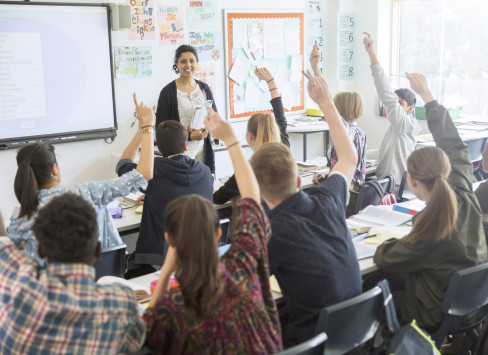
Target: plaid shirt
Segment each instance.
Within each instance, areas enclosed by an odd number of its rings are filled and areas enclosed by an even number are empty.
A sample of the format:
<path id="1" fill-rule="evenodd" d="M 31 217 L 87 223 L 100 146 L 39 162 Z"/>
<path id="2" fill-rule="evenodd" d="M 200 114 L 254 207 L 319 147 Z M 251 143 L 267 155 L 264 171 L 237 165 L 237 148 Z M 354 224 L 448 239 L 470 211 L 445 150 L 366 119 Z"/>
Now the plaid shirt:
<path id="1" fill-rule="evenodd" d="M 358 160 L 356 168 L 349 188 L 357 192 L 365 181 L 366 173 L 366 166 L 365 162 L 366 158 L 366 137 L 364 132 L 358 127 L 356 122 L 349 123 L 342 118 L 343 125 L 344 125 L 348 134 L 356 149 L 358 154 Z M 330 169 L 337 163 L 338 159 L 336 151 L 332 141 L 330 155 Z"/>
<path id="2" fill-rule="evenodd" d="M 21 254 L 7 237 L 0 237 L 0 325 L 0 354 L 110 354 L 135 351 L 141 347 L 145 338 L 145 327 L 138 315 L 137 303 L 133 291 L 123 285 L 96 285 L 95 280 L 95 269 L 91 266 L 79 263 L 58 263 L 48 264 L 46 269 L 39 268 L 33 260 Z"/>

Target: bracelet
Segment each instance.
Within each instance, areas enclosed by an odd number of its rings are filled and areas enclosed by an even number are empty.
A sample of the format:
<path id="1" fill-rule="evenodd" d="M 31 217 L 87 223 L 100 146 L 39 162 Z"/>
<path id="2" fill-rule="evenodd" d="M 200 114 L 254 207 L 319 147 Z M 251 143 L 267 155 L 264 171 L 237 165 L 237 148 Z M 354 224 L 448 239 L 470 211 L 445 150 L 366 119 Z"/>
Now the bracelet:
<path id="1" fill-rule="evenodd" d="M 273 88 L 268 91 L 278 90 L 278 88 Z"/>
<path id="2" fill-rule="evenodd" d="M 142 128 L 142 132 L 143 134 L 146 133 L 153 133 L 153 127 L 151 126 L 147 126 Z"/>
<path id="3" fill-rule="evenodd" d="M 148 127 L 150 127 L 154 128 L 154 126 L 152 125 L 147 125 L 140 128 L 143 129 Z"/>
<path id="4" fill-rule="evenodd" d="M 239 143 L 239 141 L 236 141 L 232 143 L 227 146 L 226 147 L 227 150 L 230 150 L 228 149 L 235 145 L 238 145 Z"/>
<path id="5" fill-rule="evenodd" d="M 272 78 L 265 83 L 268 83 L 270 82 L 275 79 L 273 78 Z"/>

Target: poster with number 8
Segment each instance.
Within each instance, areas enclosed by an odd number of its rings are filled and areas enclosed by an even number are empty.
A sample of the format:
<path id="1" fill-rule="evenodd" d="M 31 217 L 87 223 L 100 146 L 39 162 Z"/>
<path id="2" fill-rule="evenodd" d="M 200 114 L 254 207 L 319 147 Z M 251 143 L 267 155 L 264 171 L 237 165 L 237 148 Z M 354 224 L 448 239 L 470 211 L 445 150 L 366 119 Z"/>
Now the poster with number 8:
<path id="1" fill-rule="evenodd" d="M 355 13 L 338 13 L 337 30 L 337 78 L 339 81 L 348 80 L 354 80 L 354 54 L 355 32 Z"/>

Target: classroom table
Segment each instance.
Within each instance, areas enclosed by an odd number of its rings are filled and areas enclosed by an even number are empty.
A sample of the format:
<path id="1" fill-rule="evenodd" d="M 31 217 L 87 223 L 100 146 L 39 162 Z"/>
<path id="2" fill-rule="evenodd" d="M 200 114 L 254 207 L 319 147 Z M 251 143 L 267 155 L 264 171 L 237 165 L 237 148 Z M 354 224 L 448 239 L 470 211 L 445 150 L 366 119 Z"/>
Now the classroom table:
<path id="1" fill-rule="evenodd" d="M 329 147 L 329 128 L 327 123 L 325 122 L 317 124 L 301 125 L 296 127 L 290 126 L 287 127 L 287 134 L 302 134 L 303 150 L 303 161 L 306 161 L 307 157 L 307 137 L 309 134 L 320 133 L 322 132 L 324 135 L 324 156 L 327 156 L 327 152 Z"/>

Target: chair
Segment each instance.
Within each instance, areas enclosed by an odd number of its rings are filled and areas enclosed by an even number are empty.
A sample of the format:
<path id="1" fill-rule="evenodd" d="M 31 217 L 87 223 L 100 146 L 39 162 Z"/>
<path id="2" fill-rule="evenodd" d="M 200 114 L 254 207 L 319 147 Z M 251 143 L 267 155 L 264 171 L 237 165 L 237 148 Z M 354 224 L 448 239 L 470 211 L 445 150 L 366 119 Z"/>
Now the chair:
<path id="1" fill-rule="evenodd" d="M 416 198 L 416 197 L 409 189 L 407 182 L 407 172 L 404 172 L 399 186 L 398 195 L 398 202 L 403 202 L 411 200 Z"/>
<path id="2" fill-rule="evenodd" d="M 482 153 L 487 138 L 478 138 L 480 139 L 466 140 L 465 142 L 468 147 L 470 155 L 470 159 L 473 164 L 473 182 L 479 181 L 483 181 L 482 164 L 481 165 L 482 157 Z"/>
<path id="3" fill-rule="evenodd" d="M 392 176 L 388 176 L 380 180 L 370 179 L 363 184 L 359 190 L 354 213 L 358 213 L 366 207 L 370 205 L 377 205 L 384 196 L 394 190 L 394 180 Z"/>
<path id="4" fill-rule="evenodd" d="M 378 328 L 383 311 L 384 297 L 382 290 L 378 285 L 372 289 L 350 299 L 322 309 L 317 322 L 315 333 L 325 332 L 328 338 L 324 348 L 327 355 L 336 355 L 343 354 L 357 348 L 368 341 L 373 338 Z"/>
<path id="5" fill-rule="evenodd" d="M 230 219 L 228 218 L 223 218 L 219 220 L 220 227 L 222 231 L 221 238 L 220 236 L 219 242 L 219 246 L 229 244 L 229 237 L 228 232 L 229 234 Z"/>
<path id="6" fill-rule="evenodd" d="M 120 245 L 103 249 L 101 258 L 97 259 L 94 265 L 96 272 L 96 280 L 104 276 L 115 276 L 125 278 L 126 252 L 127 247 L 124 243 Z"/>
<path id="7" fill-rule="evenodd" d="M 324 347 L 327 339 L 327 335 L 323 332 L 300 344 L 276 354 L 277 355 L 324 355 Z"/>
<path id="8" fill-rule="evenodd" d="M 466 333 L 461 349 L 460 354 L 468 354 L 471 347 L 475 347 L 478 340 L 478 335 L 474 328 L 486 319 L 488 315 L 488 263 L 479 265 L 455 272 L 452 276 L 447 289 L 442 306 L 442 311 L 444 315 L 442 322 L 438 330 L 430 335 L 438 347 L 441 345 L 445 337 L 450 334 Z"/>

